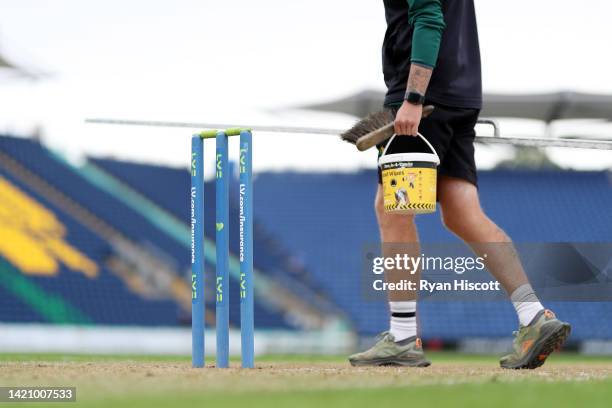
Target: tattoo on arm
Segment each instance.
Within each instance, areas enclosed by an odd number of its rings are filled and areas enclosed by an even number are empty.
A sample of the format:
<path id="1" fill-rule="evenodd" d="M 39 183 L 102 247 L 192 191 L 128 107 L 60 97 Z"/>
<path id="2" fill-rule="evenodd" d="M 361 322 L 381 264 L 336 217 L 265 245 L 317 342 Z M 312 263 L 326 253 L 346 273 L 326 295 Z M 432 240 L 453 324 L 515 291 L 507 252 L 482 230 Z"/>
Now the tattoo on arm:
<path id="1" fill-rule="evenodd" d="M 426 93 L 433 70 L 434 69 L 418 64 L 412 63 L 410 69 L 407 87 L 408 91 L 413 92 L 417 92 L 423 95 L 427 94 Z"/>

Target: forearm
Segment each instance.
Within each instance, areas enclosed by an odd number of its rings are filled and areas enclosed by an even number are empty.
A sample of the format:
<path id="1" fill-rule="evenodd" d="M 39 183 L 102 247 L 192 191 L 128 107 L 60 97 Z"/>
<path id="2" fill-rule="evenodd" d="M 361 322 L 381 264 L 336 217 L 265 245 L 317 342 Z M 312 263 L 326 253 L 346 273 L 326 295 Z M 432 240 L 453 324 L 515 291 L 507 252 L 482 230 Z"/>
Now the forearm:
<path id="1" fill-rule="evenodd" d="M 416 92 L 424 96 L 428 87 L 433 70 L 432 68 L 426 67 L 416 63 L 412 63 L 410 69 L 407 86 L 407 91 L 412 92 Z"/>
<path id="2" fill-rule="evenodd" d="M 423 106 L 413 104 L 405 100 L 395 117 L 395 133 L 401 135 L 418 135 L 418 127 L 421 119 Z M 412 63 L 410 69 L 407 87 L 408 92 L 416 92 L 422 95 L 425 95 L 431 76 L 433 69 L 418 64 Z"/>

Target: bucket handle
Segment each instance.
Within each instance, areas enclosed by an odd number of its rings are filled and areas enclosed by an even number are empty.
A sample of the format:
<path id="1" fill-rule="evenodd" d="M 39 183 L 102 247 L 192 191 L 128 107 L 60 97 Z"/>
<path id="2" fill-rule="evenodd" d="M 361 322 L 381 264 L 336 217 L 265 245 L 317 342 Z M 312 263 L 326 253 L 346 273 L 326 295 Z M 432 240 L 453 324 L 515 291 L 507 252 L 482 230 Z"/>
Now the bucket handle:
<path id="1" fill-rule="evenodd" d="M 438 160 L 438 164 L 440 162 L 439 157 L 436 151 L 427 139 L 419 132 L 417 134 L 418 138 L 419 137 L 424 141 Z M 393 134 L 393 135 L 389 140 L 386 145 L 381 156 L 383 156 L 386 154 L 387 150 L 397 135 L 398 134 Z"/>

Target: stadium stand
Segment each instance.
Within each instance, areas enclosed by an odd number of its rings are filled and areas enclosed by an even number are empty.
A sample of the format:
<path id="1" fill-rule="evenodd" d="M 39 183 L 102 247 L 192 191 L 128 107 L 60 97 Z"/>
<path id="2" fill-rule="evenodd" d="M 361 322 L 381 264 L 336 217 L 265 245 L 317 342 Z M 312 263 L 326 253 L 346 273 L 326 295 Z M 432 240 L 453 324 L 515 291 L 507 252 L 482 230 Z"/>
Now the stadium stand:
<path id="1" fill-rule="evenodd" d="M 91 259 L 99 274 L 88 279 L 73 273 L 64 265 L 49 278 L 17 275 L 14 266 L 8 259 L 15 259 L 16 248 L 4 248 L 2 273 L 13 278 L 17 276 L 22 281 L 14 286 L 23 288 L 24 284 L 34 282 L 48 291 L 48 300 L 61 300 L 68 306 L 73 305 L 83 312 L 77 320 L 68 318 L 65 322 L 116 324 L 175 325 L 188 322 L 190 299 L 186 278 L 189 267 L 187 244 L 166 233 L 163 228 L 148 221 L 145 215 L 89 182 L 79 171 L 36 142 L 25 139 L 5 136 L 0 138 L 1 174 L 5 181 L 4 195 L 9 194 L 8 189 L 18 191 L 50 217 L 55 217 L 69 243 L 77 248 L 80 254 Z M 257 324 L 267 328 L 297 328 L 296 323 L 281 311 L 270 310 L 262 301 L 256 300 Z M 31 311 L 34 296 L 21 293 L 21 298 L 15 300 L 15 293 L 6 297 L 7 307 L 1 311 L 24 310 L 22 317 L 0 317 L 0 321 L 47 321 Z M 164 271 L 156 284 L 150 282 L 151 276 L 135 276 L 129 272 L 133 269 Z M 20 250 L 27 255 L 40 243 L 41 237 L 27 230 L 34 242 Z M 5 217 L 2 230 L 5 234 L 11 231 L 10 219 Z M 7 210 L 17 213 L 22 209 L 18 204 Z M 209 312 L 214 306 L 209 293 L 207 308 Z M 209 280 L 214 272 L 214 265 L 208 264 Z M 39 309 L 47 307 L 49 302 L 38 301 Z M 3 290 L 16 292 L 15 288 L 5 284 Z M 23 301 L 31 307 L 17 307 L 19 300 Z M 239 317 L 233 315 L 232 324 L 238 325 Z M 237 293 L 237 281 L 229 283 Z M 21 225 L 22 231 L 28 227 Z"/>
<path id="2" fill-rule="evenodd" d="M 67 212 L 59 208 L 24 182 L 32 176 L 23 172 L 14 173 L 15 169 L 7 170 L 7 145 L 23 147 L 21 158 L 31 161 L 40 160 L 43 152 L 30 142 L 4 137 L 0 137 L 1 162 L 0 179 L 2 216 L 0 232 L 3 242 L 0 254 L 0 285 L 2 292 L 1 321 L 78 323 L 161 325 L 176 324 L 178 309 L 176 303 L 168 300 L 144 299 L 130 292 L 124 283 L 105 267 L 105 259 L 111 251 L 109 243 L 79 223 Z M 94 277 L 82 271 L 67 265 L 75 265 L 70 259 L 79 256 L 96 264 Z M 18 271 L 15 265 L 24 265 L 19 259 L 37 257 L 44 260 L 26 272 Z M 24 214 L 24 200 L 29 204 L 29 212 Z"/>

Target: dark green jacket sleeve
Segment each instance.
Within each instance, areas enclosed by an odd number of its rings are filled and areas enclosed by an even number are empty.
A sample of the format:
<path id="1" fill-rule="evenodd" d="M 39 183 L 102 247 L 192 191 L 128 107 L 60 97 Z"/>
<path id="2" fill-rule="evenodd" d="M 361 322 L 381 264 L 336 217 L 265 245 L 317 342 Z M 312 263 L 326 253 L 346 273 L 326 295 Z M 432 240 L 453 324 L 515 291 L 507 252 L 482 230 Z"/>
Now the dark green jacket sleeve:
<path id="1" fill-rule="evenodd" d="M 446 26 L 444 20 L 440 0 L 407 0 L 409 5 L 408 19 L 410 24 L 413 28 L 412 49 L 411 62 L 417 63 L 431 67 L 435 67 L 438 56 L 442 34 Z"/>

